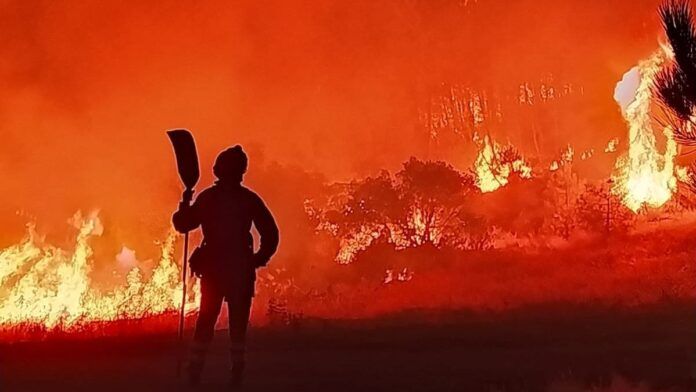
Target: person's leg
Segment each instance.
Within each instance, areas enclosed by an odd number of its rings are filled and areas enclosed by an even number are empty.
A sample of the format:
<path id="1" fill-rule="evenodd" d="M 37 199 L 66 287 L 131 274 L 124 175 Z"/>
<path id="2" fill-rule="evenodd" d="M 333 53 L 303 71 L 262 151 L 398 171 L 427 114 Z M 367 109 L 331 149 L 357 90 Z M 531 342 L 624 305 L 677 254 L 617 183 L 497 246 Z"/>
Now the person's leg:
<path id="1" fill-rule="evenodd" d="M 202 280 L 201 287 L 201 297 L 199 313 L 196 323 L 193 341 L 191 349 L 191 355 L 189 365 L 189 373 L 192 382 L 198 382 L 204 364 L 207 351 L 210 344 L 213 338 L 215 325 L 221 308 L 223 297 L 222 293 L 213 285 L 207 284 Z"/>
<path id="2" fill-rule="evenodd" d="M 227 296 L 229 326 L 231 369 L 231 383 L 236 384 L 240 384 L 245 363 L 246 336 L 252 301 L 252 296 L 248 293 L 233 293 Z"/>

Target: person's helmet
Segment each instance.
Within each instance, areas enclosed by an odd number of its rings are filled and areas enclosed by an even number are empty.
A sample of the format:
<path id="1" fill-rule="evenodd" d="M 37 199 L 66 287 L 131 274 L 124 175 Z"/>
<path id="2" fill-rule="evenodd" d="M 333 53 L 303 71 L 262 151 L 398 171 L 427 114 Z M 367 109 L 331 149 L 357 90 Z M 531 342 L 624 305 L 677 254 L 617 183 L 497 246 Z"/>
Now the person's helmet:
<path id="1" fill-rule="evenodd" d="M 248 164 L 248 160 L 247 156 L 240 145 L 236 145 L 221 152 L 216 159 L 213 169 L 213 173 L 218 179 L 228 181 L 236 181 L 241 182 L 243 176 L 247 169 Z"/>

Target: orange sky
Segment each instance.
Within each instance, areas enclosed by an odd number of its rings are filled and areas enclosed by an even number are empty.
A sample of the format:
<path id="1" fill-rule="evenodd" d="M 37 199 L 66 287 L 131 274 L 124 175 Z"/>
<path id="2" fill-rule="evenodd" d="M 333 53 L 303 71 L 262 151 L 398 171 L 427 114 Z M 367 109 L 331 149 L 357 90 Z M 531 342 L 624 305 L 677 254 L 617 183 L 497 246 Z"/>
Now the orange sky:
<path id="1" fill-rule="evenodd" d="M 325 174 L 328 179 L 344 179 L 394 167 L 409 156 L 424 154 L 423 134 L 417 123 L 417 110 L 425 92 L 443 82 L 470 84 L 482 89 L 511 88 L 526 80 L 536 80 L 550 73 L 560 80 L 578 81 L 585 90 L 587 105 L 568 115 L 568 122 L 587 124 L 585 133 L 568 132 L 568 140 L 581 143 L 618 134 L 621 119 L 612 98 L 614 86 L 624 72 L 656 48 L 659 31 L 655 0 L 590 1 L 474 1 L 417 0 L 373 1 L 167 2 L 77 1 L 65 2 L 0 0 L 0 80 L 4 81 L 0 94 L 0 177 L 4 185 L 0 197 L 0 246 L 16 240 L 30 216 L 49 228 L 61 226 L 78 209 L 100 208 L 108 224 L 125 242 L 136 225 L 161 233 L 177 203 L 179 187 L 165 129 L 188 126 L 197 136 L 204 175 L 203 184 L 210 184 L 209 166 L 216 152 L 230 144 L 243 143 L 251 153 L 252 177 L 255 164 L 278 162 Z M 257 178 L 250 181 L 271 189 L 273 178 Z"/>

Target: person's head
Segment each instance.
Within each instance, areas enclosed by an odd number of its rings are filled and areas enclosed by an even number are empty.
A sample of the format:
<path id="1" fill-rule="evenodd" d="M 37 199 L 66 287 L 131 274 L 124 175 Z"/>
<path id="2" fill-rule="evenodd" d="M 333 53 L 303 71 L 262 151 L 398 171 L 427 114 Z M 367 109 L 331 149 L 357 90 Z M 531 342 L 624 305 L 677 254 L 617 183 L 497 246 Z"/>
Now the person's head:
<path id="1" fill-rule="evenodd" d="M 248 165 L 248 160 L 247 156 L 240 145 L 236 145 L 221 152 L 216 159 L 213 169 L 214 174 L 220 181 L 228 181 L 241 182 Z"/>

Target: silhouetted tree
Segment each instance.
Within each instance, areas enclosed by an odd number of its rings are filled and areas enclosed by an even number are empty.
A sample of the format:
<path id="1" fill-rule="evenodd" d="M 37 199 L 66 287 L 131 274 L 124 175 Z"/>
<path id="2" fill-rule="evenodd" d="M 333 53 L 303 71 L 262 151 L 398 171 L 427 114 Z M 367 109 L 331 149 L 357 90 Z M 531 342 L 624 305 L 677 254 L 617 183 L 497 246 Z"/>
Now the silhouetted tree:
<path id="1" fill-rule="evenodd" d="M 696 101 L 696 32 L 694 27 L 692 13 L 687 1 L 669 1 L 659 8 L 659 12 L 665 32 L 674 54 L 674 61 L 657 75 L 654 87 L 661 102 L 671 115 L 681 122 L 675 130 L 676 139 L 684 144 L 696 145 L 696 136 L 692 128 L 693 122 L 692 118 Z"/>
<path id="2" fill-rule="evenodd" d="M 551 211 L 550 218 L 545 220 L 545 228 L 567 239 L 571 234 L 577 225 L 578 215 L 576 209 L 576 204 L 579 196 L 583 190 L 576 173 L 573 171 L 572 162 L 565 162 L 560 168 L 548 174 L 548 180 L 543 194 L 544 200 L 544 205 Z"/>
<path id="3" fill-rule="evenodd" d="M 664 3 L 659 10 L 663 26 L 674 55 L 673 61 L 658 74 L 655 81 L 654 87 L 664 110 L 664 121 L 671 125 L 676 141 L 685 146 L 696 146 L 696 134 L 694 118 L 694 110 L 696 103 L 696 27 L 694 26 L 693 15 L 688 1 L 677 0 Z M 691 178 L 686 184 L 692 191 L 696 191 L 696 184 Z M 696 172 L 696 167 L 693 163 L 689 169 L 691 173 Z"/>
<path id="4" fill-rule="evenodd" d="M 451 235 L 450 230 L 456 230 L 463 222 L 464 217 L 463 210 L 465 197 L 475 189 L 475 182 L 471 175 L 461 173 L 445 162 L 422 161 L 412 158 L 403 164 L 403 169 L 396 174 L 398 189 L 403 208 L 398 222 L 411 241 L 411 245 L 417 245 L 439 241 L 435 236 L 439 237 Z"/>
<path id="5" fill-rule="evenodd" d="M 341 241 L 338 259 L 342 262 L 350 261 L 356 253 L 378 243 L 391 243 L 397 248 L 413 247 L 428 244 L 436 246 L 474 247 L 481 248 L 490 238 L 481 234 L 488 231 L 487 225 L 467 209 L 466 197 L 472 192 L 477 192 L 472 174 L 459 172 L 450 165 L 439 161 L 423 161 L 413 158 L 403 164 L 402 169 L 394 175 L 384 171 L 375 177 L 370 177 L 330 188 L 331 194 L 323 206 L 311 205 L 307 212 L 315 217 L 318 228 L 329 232 Z"/>
<path id="6" fill-rule="evenodd" d="M 634 220 L 635 216 L 622 202 L 620 197 L 611 192 L 609 185 L 603 185 L 587 184 L 584 191 L 578 197 L 575 208 L 577 217 L 577 223 L 581 228 L 594 233 L 606 232 L 623 233 L 630 227 Z"/>

